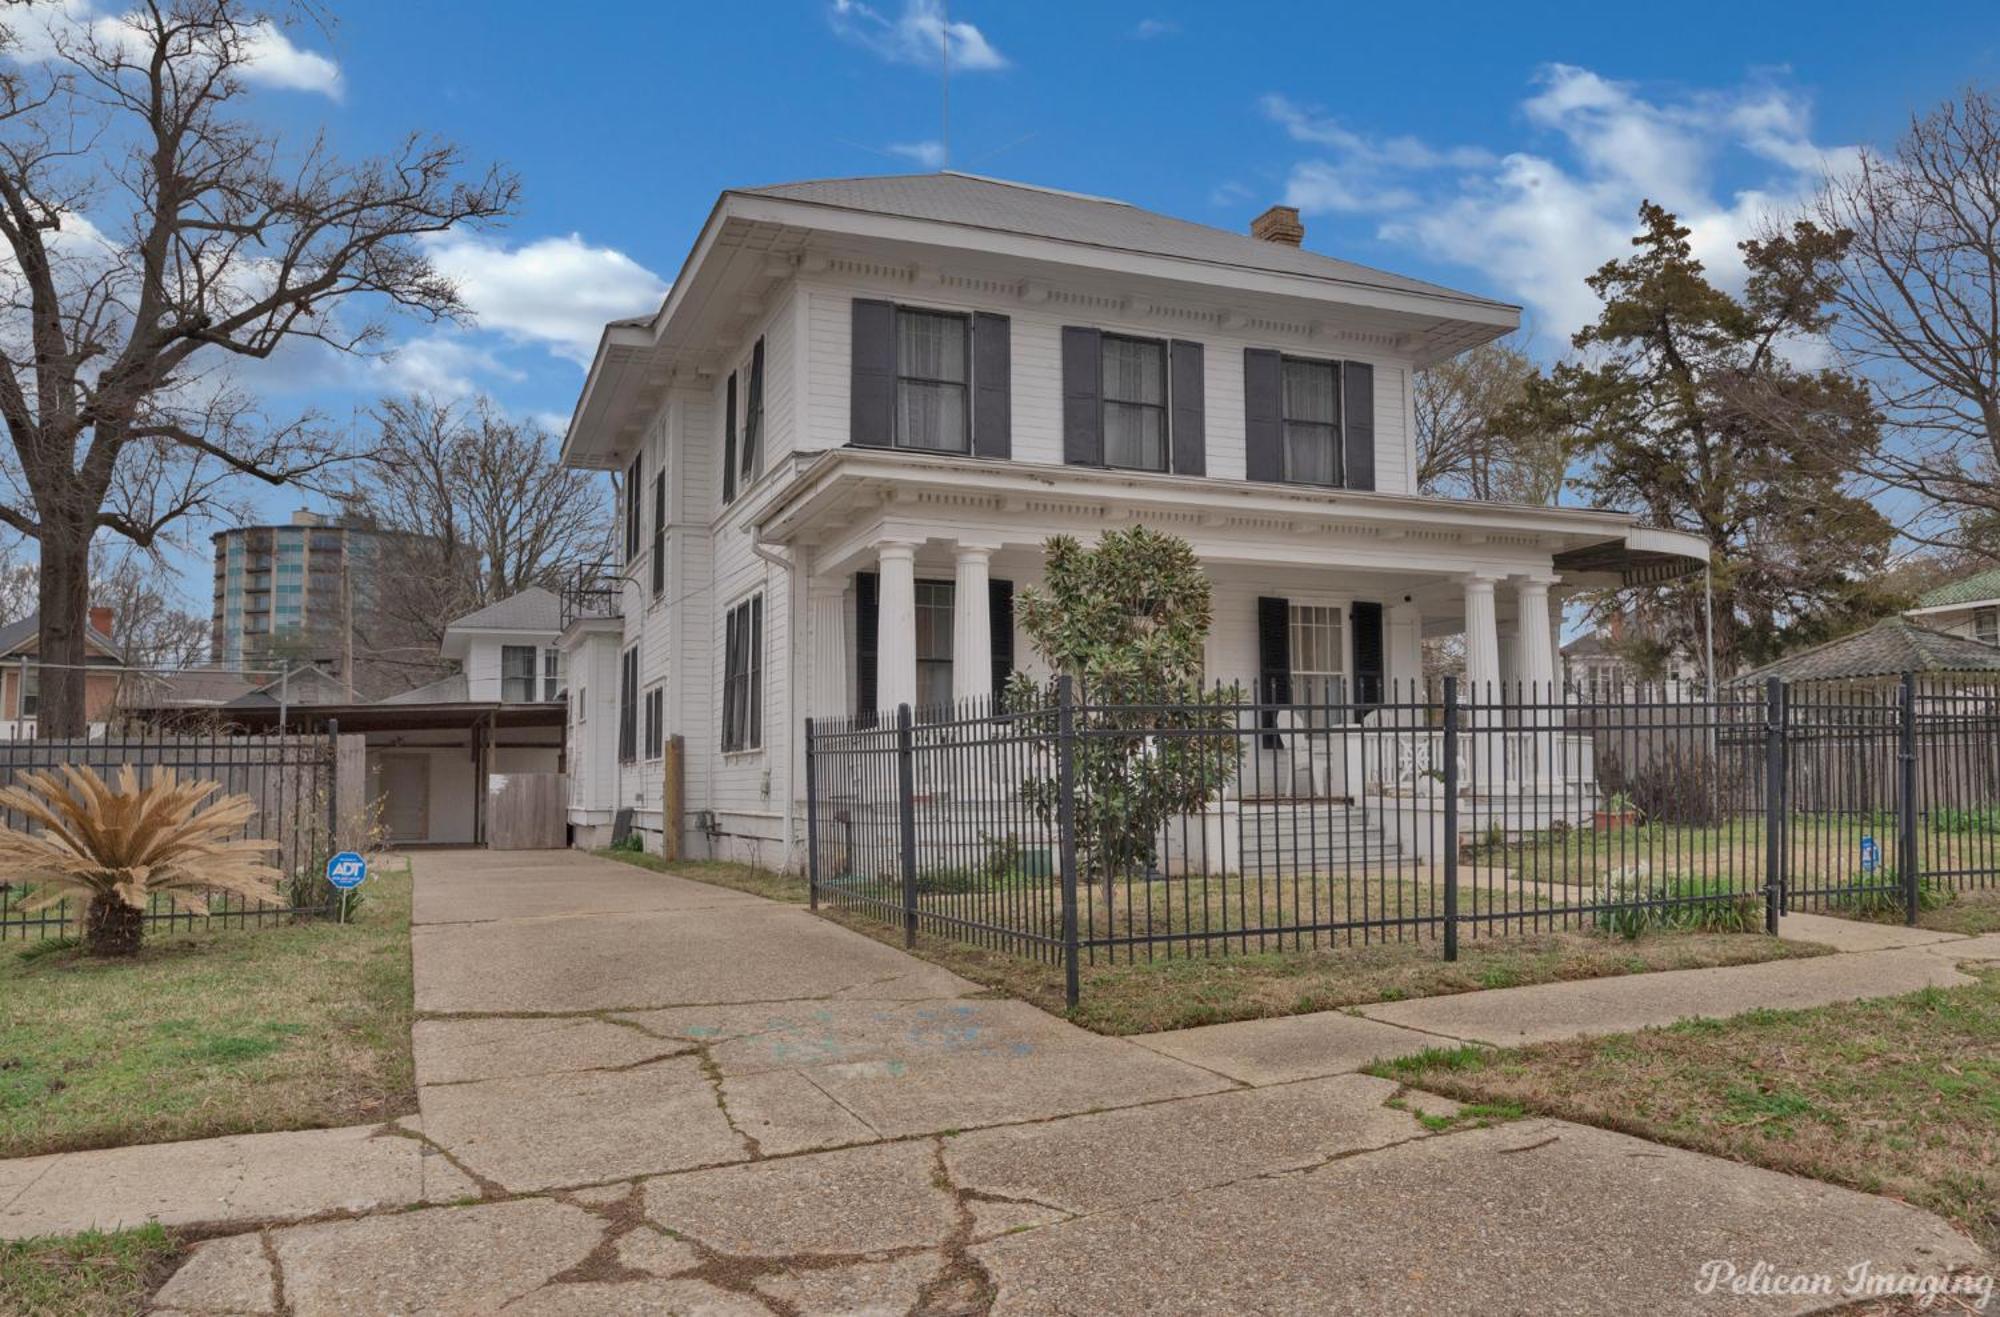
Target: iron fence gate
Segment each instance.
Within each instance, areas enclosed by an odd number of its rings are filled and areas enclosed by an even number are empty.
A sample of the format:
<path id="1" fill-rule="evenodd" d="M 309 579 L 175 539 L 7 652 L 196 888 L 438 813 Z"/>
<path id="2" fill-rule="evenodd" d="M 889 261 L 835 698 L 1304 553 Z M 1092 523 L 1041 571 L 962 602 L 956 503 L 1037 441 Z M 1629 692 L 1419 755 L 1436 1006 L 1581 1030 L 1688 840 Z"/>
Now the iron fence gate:
<path id="1" fill-rule="evenodd" d="M 110 780 L 122 766 L 131 765 L 143 785 L 164 769 L 184 779 L 214 780 L 220 787 L 217 795 L 245 794 L 258 808 L 237 835 L 278 843 L 269 861 L 283 876 L 279 902 L 257 901 L 218 889 L 206 893 L 207 914 L 184 908 L 170 893 L 154 893 L 142 918 L 149 930 L 261 926 L 300 917 L 329 916 L 338 909 L 338 894 L 324 881 L 325 862 L 334 851 L 339 821 L 336 782 L 338 727 L 330 723 L 326 733 L 253 736 L 151 731 L 89 739 L 0 741 L 0 786 L 12 786 L 25 771 L 59 771 L 66 764 L 88 767 Z M 0 874 L 0 940 L 62 937 L 79 922 L 83 904 L 73 898 L 39 909 L 33 881 L 10 881 Z M 0 817 L 9 827 L 26 827 L 28 822 L 18 811 L 0 809 Z"/>
<path id="2" fill-rule="evenodd" d="M 2000 883 L 2000 688 L 1909 676 L 1879 687 L 1736 686 L 1702 699 L 1537 697 L 1528 688 L 1392 683 L 1362 700 L 1332 682 L 1320 704 L 1244 702 L 1229 691 L 1178 705 L 1095 704 L 1064 678 L 1045 699 L 990 701 L 807 725 L 808 866 L 812 899 L 901 927 L 908 943 L 924 932 L 1063 966 L 1072 1005 L 1082 964 L 1433 939 L 1454 959 L 1461 939 L 1655 924 L 1772 930 L 1788 907 L 1916 916 L 1926 894 Z"/>

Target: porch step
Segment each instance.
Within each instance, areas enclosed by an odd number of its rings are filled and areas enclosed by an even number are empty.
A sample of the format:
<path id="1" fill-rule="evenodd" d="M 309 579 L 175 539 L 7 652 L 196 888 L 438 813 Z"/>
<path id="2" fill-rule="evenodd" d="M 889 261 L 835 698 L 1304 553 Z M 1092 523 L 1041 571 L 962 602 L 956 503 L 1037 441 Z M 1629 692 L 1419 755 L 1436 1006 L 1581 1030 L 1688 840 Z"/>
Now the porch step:
<path id="1" fill-rule="evenodd" d="M 1391 864 L 1403 857 L 1400 847 L 1386 838 L 1379 824 L 1361 810 L 1343 801 L 1245 802 L 1240 817 L 1242 864 L 1245 871 L 1262 869 L 1282 872 L 1325 871 L 1354 866 L 1375 866 Z"/>

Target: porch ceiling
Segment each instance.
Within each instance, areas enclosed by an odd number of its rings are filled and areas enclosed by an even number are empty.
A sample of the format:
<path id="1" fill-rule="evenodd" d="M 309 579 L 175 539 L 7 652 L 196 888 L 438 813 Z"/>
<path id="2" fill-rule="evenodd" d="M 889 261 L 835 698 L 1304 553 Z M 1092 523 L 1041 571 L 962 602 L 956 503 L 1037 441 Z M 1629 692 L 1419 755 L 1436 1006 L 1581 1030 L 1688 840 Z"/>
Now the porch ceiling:
<path id="1" fill-rule="evenodd" d="M 1337 564 L 1365 572 L 1418 577 L 1471 572 L 1559 571 L 1570 586 L 1642 584 L 1700 571 L 1707 549 L 1696 537 L 1637 526 L 1627 513 L 1462 501 L 1360 491 L 1333 490 L 850 447 L 828 452 L 809 463 L 756 521 L 758 533 L 766 542 L 812 547 L 819 572 L 840 572 L 863 566 L 883 539 L 960 540 L 1006 549 L 1036 548 L 1052 534 L 1092 535 L 1135 523 L 1183 535 L 1209 563 L 1313 567 Z"/>

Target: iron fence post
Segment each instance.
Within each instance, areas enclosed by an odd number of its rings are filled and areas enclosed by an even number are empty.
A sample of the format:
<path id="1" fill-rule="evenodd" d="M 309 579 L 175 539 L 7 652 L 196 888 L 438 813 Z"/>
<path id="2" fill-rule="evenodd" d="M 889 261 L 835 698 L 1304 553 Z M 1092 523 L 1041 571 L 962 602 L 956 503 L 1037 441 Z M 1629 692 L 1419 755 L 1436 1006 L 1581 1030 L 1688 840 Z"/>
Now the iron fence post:
<path id="1" fill-rule="evenodd" d="M 1918 919 L 1921 888 L 1918 866 L 1916 784 L 1915 673 L 1907 670 L 1902 677 L 1899 713 L 1900 717 L 1898 767 L 1898 861 L 1901 871 L 1906 924 L 1914 926 Z"/>
<path id="2" fill-rule="evenodd" d="M 1058 678 L 1058 716 L 1057 739 L 1058 771 L 1058 817 L 1061 908 L 1066 1005 L 1073 1010 L 1080 1002 L 1080 988 L 1078 905 L 1078 881 L 1075 836 L 1074 692 L 1072 678 L 1066 674 Z"/>
<path id="3" fill-rule="evenodd" d="M 337 718 L 329 718 L 327 722 L 326 741 L 327 823 L 328 829 L 326 850 L 329 857 L 339 849 L 339 724 Z M 348 892 L 339 890 L 333 898 L 339 903 L 341 922 L 345 923 L 348 906 Z"/>
<path id="4" fill-rule="evenodd" d="M 1766 682 L 1765 733 L 1765 865 L 1766 931 L 1772 935 L 1778 934 L 1783 894 L 1784 836 L 1783 790 L 1784 786 L 1784 734 L 1787 709 L 1785 688 L 1781 679 L 1772 676 Z"/>
<path id="5" fill-rule="evenodd" d="M 917 858 L 914 807 L 914 756 L 911 706 L 905 702 L 897 707 L 897 742 L 902 895 L 905 947 L 914 949 L 918 922 L 917 907 Z"/>
<path id="6" fill-rule="evenodd" d="M 809 909 L 816 911 L 818 906 L 819 848 L 818 806 L 816 782 L 815 718 L 807 717 L 804 723 L 805 747 L 805 778 L 807 825 L 807 854 L 809 897 Z"/>
<path id="7" fill-rule="evenodd" d="M 1454 674 L 1444 677 L 1442 746 L 1444 783 L 1443 821 L 1444 877 L 1444 957 L 1448 962 L 1458 959 L 1458 786 L 1459 701 L 1458 680 Z"/>

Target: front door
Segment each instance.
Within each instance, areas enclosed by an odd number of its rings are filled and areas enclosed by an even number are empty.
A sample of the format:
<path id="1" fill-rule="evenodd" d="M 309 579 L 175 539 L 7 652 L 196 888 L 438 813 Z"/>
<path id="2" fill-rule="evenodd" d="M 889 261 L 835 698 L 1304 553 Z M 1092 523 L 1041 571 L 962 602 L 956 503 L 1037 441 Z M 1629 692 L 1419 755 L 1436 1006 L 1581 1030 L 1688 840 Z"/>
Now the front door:
<path id="1" fill-rule="evenodd" d="M 392 843 L 424 842 L 428 839 L 428 804 L 429 756 L 405 754 L 384 754 L 380 759 L 378 795 L 384 826 Z"/>

